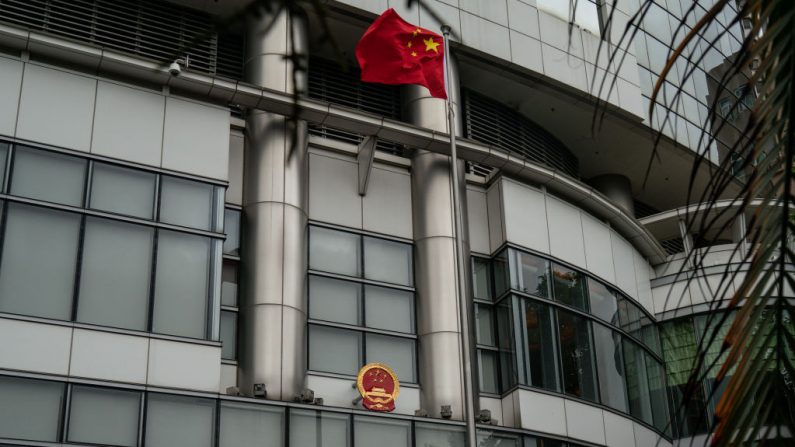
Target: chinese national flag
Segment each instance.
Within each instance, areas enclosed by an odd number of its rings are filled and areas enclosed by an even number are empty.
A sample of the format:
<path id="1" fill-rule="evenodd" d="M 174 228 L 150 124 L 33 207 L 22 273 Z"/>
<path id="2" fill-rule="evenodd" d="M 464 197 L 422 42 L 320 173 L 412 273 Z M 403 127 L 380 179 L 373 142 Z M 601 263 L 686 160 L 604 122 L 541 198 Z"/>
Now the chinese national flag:
<path id="1" fill-rule="evenodd" d="M 391 7 L 374 21 L 364 34 L 354 50 L 361 69 L 361 81 L 388 84 L 417 84 L 427 87 L 433 97 L 447 99 L 444 83 L 444 55 L 443 38 L 437 34 L 412 25 L 402 19 Z"/>

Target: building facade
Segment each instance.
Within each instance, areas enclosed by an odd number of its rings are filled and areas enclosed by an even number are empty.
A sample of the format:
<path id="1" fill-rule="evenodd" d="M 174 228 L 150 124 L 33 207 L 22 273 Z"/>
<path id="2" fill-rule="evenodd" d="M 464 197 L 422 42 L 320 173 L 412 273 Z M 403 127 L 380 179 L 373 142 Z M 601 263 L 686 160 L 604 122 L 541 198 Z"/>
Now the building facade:
<path id="1" fill-rule="evenodd" d="M 721 45 L 695 49 L 707 56 L 691 77 L 678 65 L 663 90 L 682 87 L 677 101 L 661 99 L 648 117 L 650 95 L 680 21 L 690 25 L 701 9 L 684 0 L 653 3 L 632 40 L 622 34 L 639 9 L 638 1 L 619 2 L 608 24 L 610 2 L 581 0 L 575 15 L 558 0 L 425 1 L 438 15 L 391 0 L 323 1 L 324 22 L 314 7 L 249 15 L 220 30 L 212 25 L 239 12 L 247 1 L 0 0 L 0 446 L 119 446 L 464 447 L 468 425 L 475 424 L 478 446 L 666 446 L 702 434 L 715 409 L 714 374 L 707 374 L 702 396 L 683 412 L 678 409 L 710 304 L 735 290 L 718 279 L 746 234 L 742 217 L 721 234 L 688 234 L 687 181 L 698 151 L 720 160 L 719 143 L 704 147 L 699 137 L 716 94 L 713 76 L 740 46 L 743 29 L 730 26 Z M 455 223 L 446 104 L 418 86 L 396 87 L 361 83 L 352 56 L 355 43 L 375 17 L 392 6 L 408 21 L 438 33 L 442 21 L 453 28 L 451 89 L 459 156 L 466 291 L 457 285 Z M 390 365 L 401 384 L 393 413 L 363 410 L 356 387 L 356 373 L 368 362 Z M 686 254 L 702 249 L 710 258 L 709 270 L 682 268 Z M 656 130 L 662 132 L 658 162 L 645 178 Z M 597 134 L 592 131 L 597 103 L 604 110 Z M 733 84 L 746 105 L 751 88 Z M 718 135 L 736 139 L 737 132 L 716 131 Z"/>

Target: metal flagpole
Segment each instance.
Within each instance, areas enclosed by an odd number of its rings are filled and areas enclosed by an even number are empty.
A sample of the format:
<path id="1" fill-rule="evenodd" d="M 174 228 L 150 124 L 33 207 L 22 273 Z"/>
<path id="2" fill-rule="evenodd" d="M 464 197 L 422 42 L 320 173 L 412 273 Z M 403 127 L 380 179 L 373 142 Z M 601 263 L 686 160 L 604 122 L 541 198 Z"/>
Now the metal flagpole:
<path id="1" fill-rule="evenodd" d="M 445 90 L 447 94 L 446 102 L 448 119 L 448 128 L 450 136 L 454 223 L 455 227 L 455 251 L 458 285 L 459 313 L 461 333 L 462 358 L 464 373 L 464 387 L 465 415 L 467 431 L 467 445 L 473 447 L 477 445 L 476 437 L 474 393 L 470 332 L 470 320 L 466 280 L 467 262 L 464 258 L 463 231 L 459 185 L 456 140 L 456 124 L 450 88 L 450 63 L 449 36 L 451 29 L 449 25 L 443 25 L 441 29 L 444 41 L 444 68 Z"/>

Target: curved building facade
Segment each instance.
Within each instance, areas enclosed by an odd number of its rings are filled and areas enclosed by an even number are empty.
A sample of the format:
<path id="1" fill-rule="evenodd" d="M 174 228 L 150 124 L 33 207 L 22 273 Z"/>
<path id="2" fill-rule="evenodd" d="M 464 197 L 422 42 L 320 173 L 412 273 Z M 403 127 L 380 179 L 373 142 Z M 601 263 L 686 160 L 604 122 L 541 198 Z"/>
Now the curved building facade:
<path id="1" fill-rule="evenodd" d="M 323 1 L 326 23 L 312 6 L 249 16 L 220 32 L 213 24 L 238 12 L 247 1 L 0 1 L 0 446 L 92 446 L 465 447 L 473 426 L 478 446 L 665 446 L 701 434 L 715 407 L 709 374 L 703 399 L 684 415 L 677 411 L 709 302 L 734 290 L 716 280 L 736 244 L 744 245 L 746 223 L 741 218 L 722 234 L 692 236 L 686 232 L 687 181 L 698 151 L 710 151 L 713 163 L 721 159 L 724 140 L 707 149 L 697 146 L 710 101 L 726 94 L 714 91 L 716 69 L 738 49 L 743 30 L 733 28 L 682 86 L 683 99 L 654 106 L 677 119 L 648 118 L 648 101 L 680 19 L 690 24 L 690 2 L 675 1 L 647 12 L 633 41 L 621 37 L 639 2 L 621 2 L 607 23 L 610 2 L 582 0 L 572 23 L 567 0 L 424 1 L 432 10 L 405 7 L 405 0 Z M 445 103 L 421 87 L 362 84 L 352 56 L 356 42 L 375 17 L 391 6 L 409 22 L 438 33 L 441 24 L 452 26 L 450 91 L 456 120 L 449 130 Z M 389 366 L 401 384 L 392 413 L 364 409 L 356 386 L 358 370 L 371 362 Z M 461 288 L 456 263 L 456 212 L 449 145 L 452 133 L 458 142 L 463 250 L 470 269 Z M 714 256 L 714 270 L 681 270 L 683 258 L 696 249 Z M 660 130 L 659 159 L 643 185 L 655 137 L 652 130 Z M 667 89 L 677 87 L 686 67 L 677 67 Z M 328 43 L 326 25 L 340 52 Z"/>

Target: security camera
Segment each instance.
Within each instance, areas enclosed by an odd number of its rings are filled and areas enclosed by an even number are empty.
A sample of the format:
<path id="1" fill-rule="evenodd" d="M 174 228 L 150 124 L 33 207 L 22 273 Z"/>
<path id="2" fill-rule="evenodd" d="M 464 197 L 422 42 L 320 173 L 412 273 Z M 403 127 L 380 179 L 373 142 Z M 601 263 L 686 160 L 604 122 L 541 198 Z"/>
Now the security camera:
<path id="1" fill-rule="evenodd" d="M 175 60 L 175 61 L 171 63 L 168 69 L 170 75 L 175 76 L 179 76 L 181 73 L 181 69 L 182 71 L 180 64 L 181 60 Z"/>

